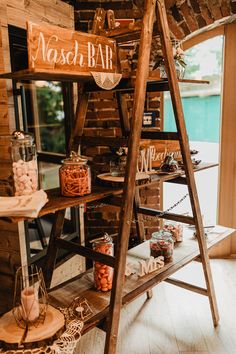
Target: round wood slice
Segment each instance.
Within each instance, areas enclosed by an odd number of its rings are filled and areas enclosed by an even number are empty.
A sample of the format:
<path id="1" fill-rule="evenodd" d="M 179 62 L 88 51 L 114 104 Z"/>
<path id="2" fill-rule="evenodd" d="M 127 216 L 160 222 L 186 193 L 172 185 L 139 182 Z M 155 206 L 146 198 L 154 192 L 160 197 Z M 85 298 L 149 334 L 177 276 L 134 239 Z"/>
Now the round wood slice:
<path id="1" fill-rule="evenodd" d="M 34 348 L 36 343 L 40 343 L 40 347 L 43 343 L 48 344 L 49 340 L 55 340 L 55 334 L 61 335 L 64 331 L 65 323 L 64 315 L 60 311 L 49 305 L 48 306 L 47 311 L 44 323 L 37 326 L 39 327 L 30 326 L 26 337 L 23 344 L 28 346 L 29 348 L 31 343 Z M 19 342 L 20 343 L 25 330 L 17 325 L 14 316 L 11 310 L 0 318 L 0 341 L 4 342 L 7 347 L 8 343 L 12 348 L 15 343 L 17 347 Z"/>
<path id="2" fill-rule="evenodd" d="M 97 177 L 102 180 L 112 182 L 124 182 L 124 177 L 122 176 L 113 176 L 109 173 L 102 173 L 104 174 L 99 174 Z M 137 180 L 148 179 L 149 177 L 149 175 L 145 173 L 137 173 L 136 176 L 136 182 Z"/>

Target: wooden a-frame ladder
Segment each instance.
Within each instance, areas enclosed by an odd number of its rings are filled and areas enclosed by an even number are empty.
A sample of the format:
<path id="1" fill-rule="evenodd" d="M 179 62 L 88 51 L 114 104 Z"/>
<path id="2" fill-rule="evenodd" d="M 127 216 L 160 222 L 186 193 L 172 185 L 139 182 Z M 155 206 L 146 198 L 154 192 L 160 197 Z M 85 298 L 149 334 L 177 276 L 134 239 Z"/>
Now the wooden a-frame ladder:
<path id="1" fill-rule="evenodd" d="M 174 62 L 165 7 L 164 0 L 146 0 L 141 35 L 135 86 L 132 120 L 128 148 L 128 157 L 124 184 L 123 201 L 120 214 L 120 224 L 115 263 L 113 285 L 111 296 L 109 314 L 106 331 L 105 354 L 114 354 L 116 350 L 120 313 L 122 305 L 122 295 L 125 275 L 126 255 L 128 248 L 128 244 L 132 215 L 135 190 L 135 178 L 141 132 L 146 90 L 146 84 L 149 73 L 149 61 L 152 38 L 154 19 L 156 13 L 156 21 L 161 40 L 162 48 L 167 74 L 177 130 L 178 137 L 184 165 L 189 195 L 192 207 L 193 223 L 195 225 L 200 254 L 200 258 L 202 263 L 206 285 L 206 295 L 208 296 L 214 325 L 218 324 L 219 317 L 209 261 L 203 227 L 201 214 L 191 159 L 188 139 L 183 112 L 180 94 Z"/>
<path id="2" fill-rule="evenodd" d="M 159 33 L 161 40 L 162 48 L 168 80 L 177 129 L 177 134 L 181 150 L 192 211 L 193 216 L 189 217 L 179 216 L 179 220 L 183 222 L 190 222 L 195 225 L 200 254 L 200 259 L 202 263 L 206 285 L 206 290 L 189 284 L 184 283 L 188 289 L 198 292 L 208 296 L 214 325 L 217 326 L 219 318 L 211 272 L 207 250 L 201 214 L 193 172 L 193 168 L 190 153 L 179 88 L 175 69 L 169 30 L 164 2 L 164 0 L 146 0 L 141 33 L 139 52 L 134 95 L 132 120 L 129 135 L 128 154 L 123 193 L 123 197 L 120 215 L 120 224 L 116 247 L 113 284 L 110 301 L 106 330 L 105 354 L 115 354 L 117 342 L 120 313 L 122 305 L 123 289 L 125 277 L 126 253 L 127 255 L 133 209 L 136 190 L 135 184 L 136 170 L 138 158 L 144 108 L 146 93 L 146 86 L 149 73 L 149 62 L 155 14 Z M 72 134 L 70 145 L 73 147 L 77 137 L 77 144 L 82 135 L 89 97 L 89 93 L 85 92 L 82 86 L 82 91 L 77 107 L 75 127 Z M 56 255 L 56 249 L 54 246 L 54 240 L 60 235 L 63 224 L 65 210 L 58 213 L 58 219 L 55 228 L 52 233 L 53 237 L 52 242 L 49 243 L 48 262 L 46 272 L 50 269 L 48 281 L 50 281 Z M 97 21 L 104 21 L 104 10 L 99 9 L 97 15 L 97 19 L 94 25 L 94 33 L 96 33 L 96 28 L 99 27 Z M 178 285 L 177 281 L 170 279 L 171 284 Z M 117 98 L 119 101 L 119 93 L 117 93 Z"/>

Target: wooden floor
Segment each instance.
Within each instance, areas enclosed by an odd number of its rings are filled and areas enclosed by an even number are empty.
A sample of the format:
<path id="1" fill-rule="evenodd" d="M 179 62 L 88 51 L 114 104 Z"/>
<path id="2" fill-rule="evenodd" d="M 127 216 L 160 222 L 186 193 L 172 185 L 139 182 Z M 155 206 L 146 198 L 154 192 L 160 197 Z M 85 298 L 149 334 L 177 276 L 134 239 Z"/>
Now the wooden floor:
<path id="1" fill-rule="evenodd" d="M 166 283 L 162 283 L 154 288 L 154 297 L 150 300 L 146 300 L 146 296 L 144 295 L 125 307 L 122 311 L 117 352 L 117 354 L 192 354 L 196 353 L 207 354 L 236 354 L 236 260 L 213 260 L 211 261 L 220 315 L 220 323 L 218 327 L 214 328 L 212 323 L 210 311 L 207 297 L 199 295 Z M 76 354 L 103 354 L 105 334 L 100 330 L 94 329 L 82 337 L 77 348 Z M 175 277 L 199 285 L 204 286 L 201 263 L 192 263 L 174 275 Z"/>

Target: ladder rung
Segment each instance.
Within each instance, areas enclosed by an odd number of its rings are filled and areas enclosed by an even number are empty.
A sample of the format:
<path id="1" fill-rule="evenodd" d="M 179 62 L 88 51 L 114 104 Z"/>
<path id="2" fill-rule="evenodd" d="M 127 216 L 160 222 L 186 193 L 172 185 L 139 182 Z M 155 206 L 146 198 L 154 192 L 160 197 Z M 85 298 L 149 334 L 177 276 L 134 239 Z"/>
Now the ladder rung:
<path id="1" fill-rule="evenodd" d="M 56 245 L 58 248 L 62 248 L 72 252 L 70 253 L 78 254 L 90 259 L 96 261 L 103 263 L 112 267 L 114 267 L 115 263 L 115 258 L 111 256 L 98 252 L 95 251 L 87 247 L 82 246 L 74 242 L 61 239 L 57 239 L 56 241 Z"/>
<path id="2" fill-rule="evenodd" d="M 180 222 L 192 225 L 195 225 L 195 222 L 193 217 L 182 215 L 171 213 L 166 212 L 163 216 L 162 213 L 164 212 L 158 210 L 144 207 L 139 207 L 137 211 L 139 213 L 152 216 L 157 216 L 161 218 L 171 220 Z"/>
<path id="3" fill-rule="evenodd" d="M 186 177 L 180 176 L 178 177 L 177 177 L 173 179 L 165 181 L 165 182 L 179 184 L 183 185 L 187 185 L 187 182 Z"/>
<path id="4" fill-rule="evenodd" d="M 80 137 L 75 137 L 75 141 L 76 143 L 81 141 L 82 144 L 89 146 L 109 146 L 118 148 L 123 146 L 127 146 L 128 140 L 128 138 L 122 137 L 97 137 L 85 136 Z"/>
<path id="5" fill-rule="evenodd" d="M 168 278 L 164 281 L 171 284 L 185 289 L 188 290 L 195 292 L 202 295 L 208 296 L 208 294 L 207 289 L 200 287 L 199 287 L 195 285 L 184 282 L 174 278 Z"/>
<path id="6" fill-rule="evenodd" d="M 167 132 L 153 131 L 147 131 L 143 130 L 141 133 L 141 139 L 147 139 L 164 140 L 179 140 L 179 134 L 176 132 Z"/>

